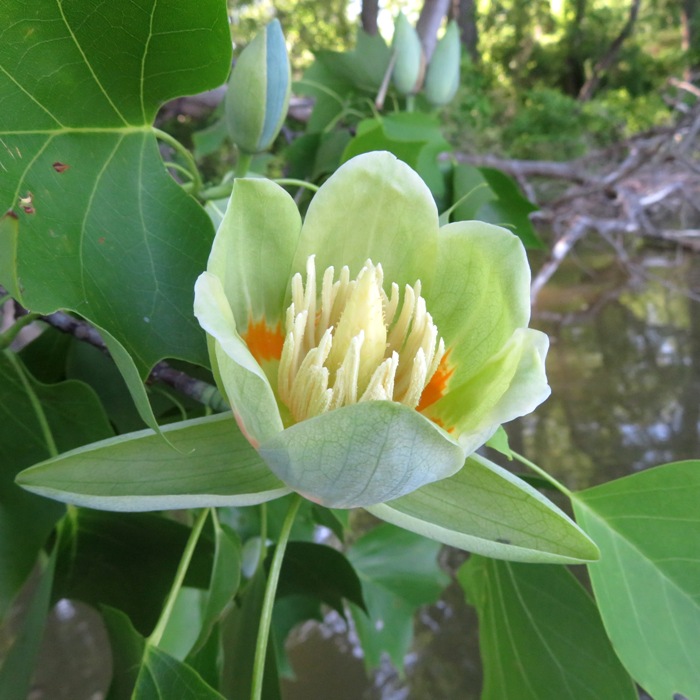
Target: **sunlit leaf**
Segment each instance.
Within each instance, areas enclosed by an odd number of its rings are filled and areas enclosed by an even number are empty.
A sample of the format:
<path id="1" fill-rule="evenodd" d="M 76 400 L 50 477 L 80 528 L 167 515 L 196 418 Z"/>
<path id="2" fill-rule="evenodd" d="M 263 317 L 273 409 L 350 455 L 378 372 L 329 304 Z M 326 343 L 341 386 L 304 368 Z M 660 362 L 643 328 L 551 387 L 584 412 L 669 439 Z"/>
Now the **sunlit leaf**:
<path id="1" fill-rule="evenodd" d="M 698 638 L 700 621 L 700 461 L 686 461 L 665 465 L 623 478 L 574 494 L 573 501 L 576 518 L 601 549 L 601 560 L 589 567 L 594 593 L 607 631 L 620 658 L 635 680 L 655 698 L 700 697 L 700 649 Z"/>
<path id="2" fill-rule="evenodd" d="M 484 682 L 481 700 L 538 700 L 549 697 L 565 700 L 598 700 L 603 697 L 618 700 L 636 700 L 637 695 L 632 682 L 617 658 L 607 637 L 594 602 L 570 572 L 563 566 L 519 564 L 472 556 L 458 573 L 458 578 L 467 594 L 468 601 L 477 608 L 479 619 L 479 636 L 484 675 Z"/>
<path id="3" fill-rule="evenodd" d="M 136 401 L 143 419 L 155 425 L 141 382 L 155 362 L 168 354 L 206 364 L 205 341 L 191 313 L 194 280 L 205 264 L 213 230 L 205 211 L 165 172 L 151 125 L 159 105 L 169 99 L 215 87 L 224 81 L 230 67 L 231 47 L 225 5 L 217 0 L 204 0 L 195 5 L 169 0 L 105 4 L 97 13 L 87 0 L 41 2 L 29 7 L 21 0 L 9 0 L 3 4 L 3 25 L 0 31 L 0 92 L 4 109 L 0 134 L 0 206 L 18 216 L 18 226 L 4 226 L 0 238 L 0 281 L 29 309 L 47 314 L 59 308 L 73 309 L 98 326 Z"/>
<path id="4" fill-rule="evenodd" d="M 511 474 L 479 455 L 472 455 L 461 470 L 454 476 L 424 487 L 413 493 L 391 502 L 367 508 L 370 512 L 386 521 L 446 544 L 495 558 L 529 562 L 574 563 L 597 559 L 598 551 L 592 540 L 559 509 L 535 490 Z"/>
<path id="5" fill-rule="evenodd" d="M 172 445 L 150 430 L 139 431 L 77 449 L 26 470 L 18 478 L 18 483 L 27 489 L 58 500 L 94 508 L 127 511 L 143 511 L 231 505 L 250 505 L 279 497 L 290 491 L 270 471 L 241 433 L 229 413 L 176 423 L 164 427 L 163 431 Z"/>

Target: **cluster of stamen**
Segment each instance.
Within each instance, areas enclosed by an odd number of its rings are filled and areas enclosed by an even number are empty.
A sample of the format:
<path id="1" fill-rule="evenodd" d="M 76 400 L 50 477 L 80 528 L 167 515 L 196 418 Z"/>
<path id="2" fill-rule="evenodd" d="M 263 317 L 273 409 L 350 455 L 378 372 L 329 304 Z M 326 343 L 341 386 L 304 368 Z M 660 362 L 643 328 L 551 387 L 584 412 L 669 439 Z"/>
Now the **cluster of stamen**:
<path id="1" fill-rule="evenodd" d="M 320 299 L 317 295 L 315 263 L 312 255 L 307 261 L 305 285 L 298 273 L 292 279 L 292 301 L 286 313 L 286 334 L 279 366 L 278 393 L 297 422 L 346 405 L 373 400 L 391 400 L 416 408 L 425 387 L 435 372 L 445 352 L 445 346 L 421 296 L 421 284 L 419 280 L 412 286 L 406 285 L 400 310 L 400 294 L 398 285 L 392 282 L 390 297 L 383 290 L 383 273 L 381 265 L 367 261 L 355 280 L 350 280 L 349 269 L 343 266 L 336 281 L 334 267 L 327 268 L 323 274 Z"/>

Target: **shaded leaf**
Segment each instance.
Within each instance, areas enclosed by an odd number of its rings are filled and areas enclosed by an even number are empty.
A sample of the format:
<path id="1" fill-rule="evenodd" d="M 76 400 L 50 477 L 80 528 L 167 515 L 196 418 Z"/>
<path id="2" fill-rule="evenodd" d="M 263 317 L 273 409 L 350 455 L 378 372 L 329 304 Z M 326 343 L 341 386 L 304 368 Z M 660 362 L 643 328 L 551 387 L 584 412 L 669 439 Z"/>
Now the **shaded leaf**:
<path id="1" fill-rule="evenodd" d="M 366 667 L 371 668 L 378 667 L 382 653 L 386 652 L 397 668 L 402 668 L 404 655 L 408 652 L 413 636 L 413 618 L 416 608 L 436 601 L 449 579 L 439 568 L 436 559 L 441 546 L 430 540 L 389 525 L 380 525 L 359 539 L 348 551 L 348 558 L 356 570 L 361 582 L 368 613 L 364 613 L 355 605 L 350 605 L 357 632 L 364 652 Z"/>
<path id="2" fill-rule="evenodd" d="M 3 658 L 0 664 L 0 700 L 24 700 L 28 697 L 35 664 L 38 656 L 46 620 L 49 610 L 56 555 L 56 548 L 43 566 L 43 569 L 23 615 L 21 626 L 15 634 L 14 642 L 8 651 L 3 650 Z"/>
<path id="3" fill-rule="evenodd" d="M 617 700 L 636 700 L 637 696 L 634 686 L 618 659 L 607 637 L 594 602 L 565 566 L 518 564 L 473 556 L 459 570 L 458 577 L 470 603 L 476 607 L 479 617 L 479 635 L 484 674 L 482 700 L 539 700 L 546 697 L 574 700 L 613 698 Z"/>
<path id="4" fill-rule="evenodd" d="M 676 693 L 688 698 L 700 697 L 700 648 L 698 644 L 700 619 L 700 460 L 668 464 L 635 474 L 574 494 L 572 498 L 577 519 L 601 548 L 601 560 L 589 566 L 594 593 L 607 631 L 623 664 L 638 683 L 655 698 L 672 698 Z"/>
<path id="5" fill-rule="evenodd" d="M 355 570 L 348 560 L 341 552 L 328 546 L 311 542 L 289 542 L 284 557 L 276 596 L 280 598 L 291 595 L 303 595 L 317 598 L 343 615 L 344 611 L 343 603 L 344 599 L 364 609 L 364 604 L 361 585 Z M 268 555 L 268 563 L 273 555 L 272 550 Z"/>
<path id="6" fill-rule="evenodd" d="M 226 526 L 219 523 L 218 518 L 214 518 L 214 560 L 208 589 L 205 593 L 204 599 L 202 627 L 190 654 L 196 654 L 204 645 L 211 633 L 214 626 L 220 619 L 238 589 L 241 576 L 241 561 L 242 557 L 240 540 L 235 532 Z"/>
<path id="7" fill-rule="evenodd" d="M 0 618 L 33 567 L 38 552 L 64 510 L 62 506 L 30 494 L 15 485 L 14 480 L 19 470 L 49 456 L 53 448 L 48 441 L 53 439 L 56 449 L 63 450 L 110 435 L 112 431 L 97 398 L 92 390 L 80 382 L 70 381 L 50 385 L 38 383 L 29 376 L 15 356 L 6 351 L 0 353 Z M 42 431 L 42 421 L 46 421 L 47 434 Z"/>
<path id="8" fill-rule="evenodd" d="M 544 247 L 529 218 L 529 214 L 538 209 L 535 205 L 523 196 L 514 180 L 501 171 L 485 167 L 479 168 L 463 163 L 454 165 L 453 176 L 453 201 L 457 202 L 462 196 L 469 195 L 455 209 L 451 217 L 451 221 L 470 220 L 476 219 L 510 228 L 519 237 L 527 248 L 540 249 Z"/>
<path id="9" fill-rule="evenodd" d="M 140 634 L 146 635 L 150 633 L 157 620 L 191 530 L 184 525 L 154 514 L 115 514 L 79 509 L 72 517 L 62 539 L 56 570 L 54 597 L 77 598 L 95 606 L 106 605 L 116 608 L 127 614 Z M 186 584 L 204 589 L 208 586 L 212 560 L 212 543 L 203 536 L 198 544 L 186 578 Z"/>
<path id="10" fill-rule="evenodd" d="M 108 698 L 112 700 L 162 700 L 166 698 L 178 698 L 178 700 L 224 700 L 222 696 L 203 680 L 194 669 L 148 643 L 132 626 L 128 617 L 117 610 L 104 607 L 103 615 L 110 637 L 114 660 L 114 675 Z"/>
<path id="11" fill-rule="evenodd" d="M 208 685 L 201 678 L 192 668 L 170 656 L 156 647 L 148 646 L 137 678 L 133 696 L 133 700 L 162 700 L 166 698 L 178 698 L 178 700 L 225 700 L 223 696 Z"/>

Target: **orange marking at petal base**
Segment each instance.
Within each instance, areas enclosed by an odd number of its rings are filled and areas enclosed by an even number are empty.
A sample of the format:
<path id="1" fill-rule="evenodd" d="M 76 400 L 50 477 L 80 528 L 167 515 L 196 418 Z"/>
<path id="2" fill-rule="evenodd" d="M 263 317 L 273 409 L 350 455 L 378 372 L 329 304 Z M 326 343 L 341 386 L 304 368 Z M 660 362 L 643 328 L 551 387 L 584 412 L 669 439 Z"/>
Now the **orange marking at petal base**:
<path id="1" fill-rule="evenodd" d="M 284 342 L 284 337 L 279 322 L 274 330 L 267 327 L 264 317 L 257 322 L 249 321 L 248 328 L 242 336 L 252 354 L 258 362 L 272 360 L 279 360 L 281 356 Z"/>
<path id="2" fill-rule="evenodd" d="M 420 400 L 416 410 L 422 411 L 434 403 L 445 395 L 448 382 L 453 374 L 455 368 L 448 366 L 448 360 L 450 353 L 449 349 L 442 358 L 434 374 L 422 392 Z"/>
<path id="3" fill-rule="evenodd" d="M 435 416 L 430 416 L 430 420 L 450 434 L 452 434 L 456 431 L 454 426 L 447 427 L 443 421 L 439 417 Z"/>

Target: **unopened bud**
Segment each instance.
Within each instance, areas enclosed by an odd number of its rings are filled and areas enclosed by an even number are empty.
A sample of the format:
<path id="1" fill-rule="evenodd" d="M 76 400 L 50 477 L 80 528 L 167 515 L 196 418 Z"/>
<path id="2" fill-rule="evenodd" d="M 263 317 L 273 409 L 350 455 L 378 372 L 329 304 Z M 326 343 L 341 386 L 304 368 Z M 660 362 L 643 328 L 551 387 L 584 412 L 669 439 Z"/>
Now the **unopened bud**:
<path id="1" fill-rule="evenodd" d="M 425 60 L 421 42 L 415 29 L 401 11 L 396 20 L 392 48 L 395 55 L 395 64 L 392 77 L 395 88 L 404 96 L 417 93 L 421 86 L 425 70 Z"/>
<path id="2" fill-rule="evenodd" d="M 437 45 L 427 70 L 424 86 L 424 93 L 427 100 L 434 106 L 443 106 L 452 100 L 458 88 L 460 75 L 460 42 L 459 29 L 456 22 L 452 21 L 448 25 L 445 33 Z"/>
<path id="3" fill-rule="evenodd" d="M 291 71 L 285 41 L 279 21 L 275 19 L 266 26 L 241 53 L 231 74 L 225 104 L 226 121 L 231 139 L 245 153 L 256 153 L 268 149 L 277 137 L 287 113 L 291 86 Z"/>

